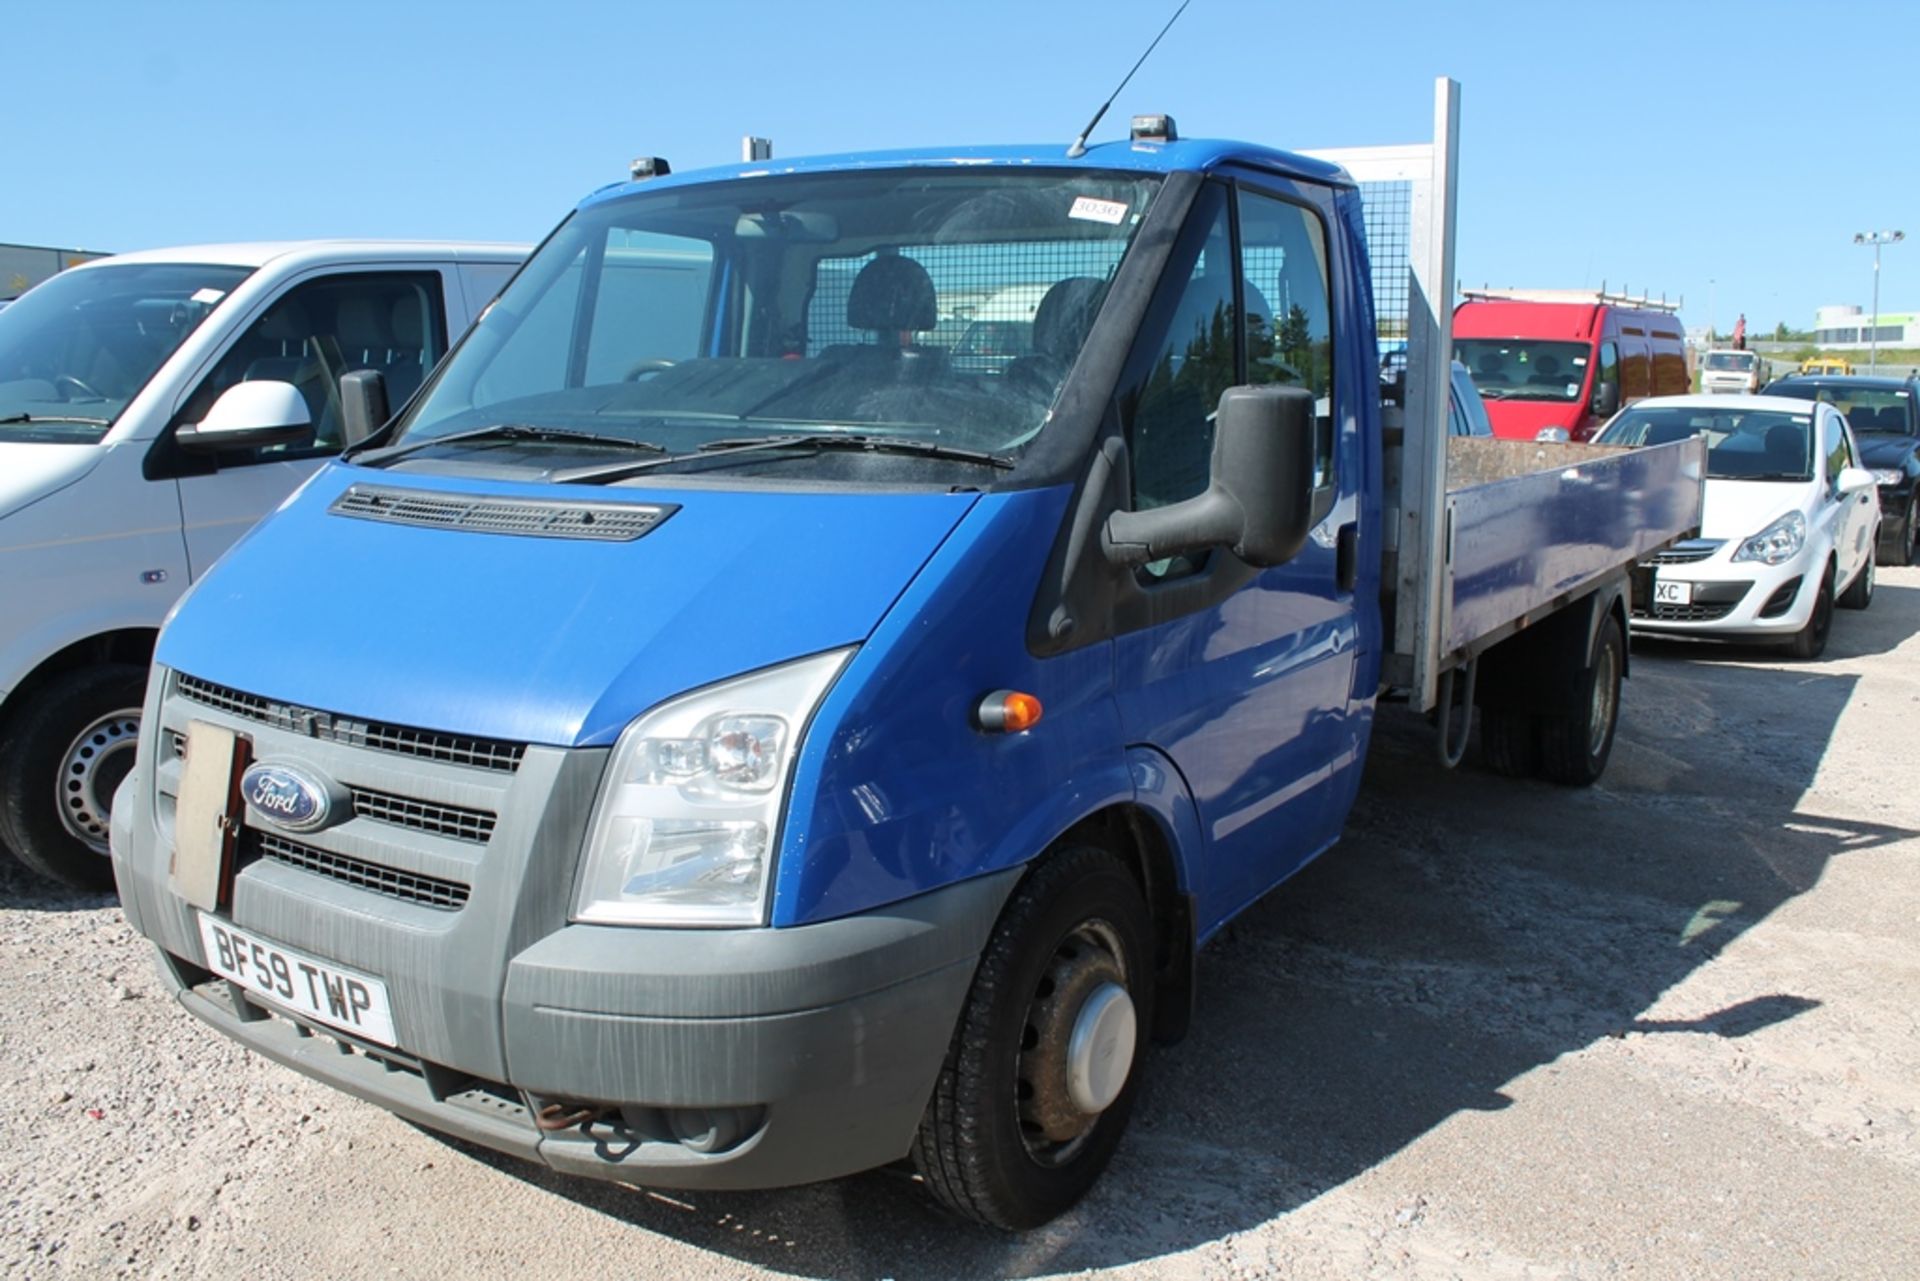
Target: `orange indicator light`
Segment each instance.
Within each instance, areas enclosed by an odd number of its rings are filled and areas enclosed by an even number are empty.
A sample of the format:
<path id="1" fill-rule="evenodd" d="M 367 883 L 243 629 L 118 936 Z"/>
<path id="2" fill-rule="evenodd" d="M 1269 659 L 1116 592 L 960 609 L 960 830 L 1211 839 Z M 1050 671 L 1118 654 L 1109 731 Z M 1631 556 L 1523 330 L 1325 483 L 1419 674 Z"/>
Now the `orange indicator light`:
<path id="1" fill-rule="evenodd" d="M 1041 701 L 1033 695 L 1016 691 L 1001 690 L 991 693 L 982 700 L 978 710 L 979 727 L 989 732 L 1006 733 L 1019 733 L 1029 729 L 1040 721 L 1043 711 Z"/>

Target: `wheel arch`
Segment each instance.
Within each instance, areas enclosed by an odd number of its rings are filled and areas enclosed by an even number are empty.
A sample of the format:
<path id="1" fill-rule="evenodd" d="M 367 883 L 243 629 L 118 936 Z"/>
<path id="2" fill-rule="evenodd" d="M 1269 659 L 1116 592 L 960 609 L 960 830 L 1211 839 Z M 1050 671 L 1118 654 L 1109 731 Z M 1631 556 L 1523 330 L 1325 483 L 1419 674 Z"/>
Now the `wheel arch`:
<path id="1" fill-rule="evenodd" d="M 0 725 L 4 723 L 40 689 L 53 679 L 67 672 L 108 663 L 124 663 L 145 667 L 151 664 L 158 634 L 157 627 L 125 627 L 98 632 L 70 643 L 41 659 L 0 701 Z"/>

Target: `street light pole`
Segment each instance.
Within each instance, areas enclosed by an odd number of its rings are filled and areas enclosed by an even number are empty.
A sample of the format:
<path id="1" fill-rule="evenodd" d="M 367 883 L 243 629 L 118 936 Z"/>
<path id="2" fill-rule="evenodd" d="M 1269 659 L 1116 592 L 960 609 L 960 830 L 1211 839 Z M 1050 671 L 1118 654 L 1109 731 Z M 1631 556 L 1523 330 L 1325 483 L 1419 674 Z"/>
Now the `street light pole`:
<path id="1" fill-rule="evenodd" d="M 1904 232 L 1899 230 L 1857 233 L 1852 239 L 1855 244 L 1872 245 L 1874 252 L 1872 317 L 1870 333 L 1869 373 L 1875 372 L 1877 364 L 1878 312 L 1878 301 L 1880 270 L 1880 253 L 1882 245 L 1896 243 L 1904 240 Z"/>
<path id="2" fill-rule="evenodd" d="M 1708 345 L 1711 350 L 1716 336 L 1714 317 L 1715 315 L 1716 279 L 1709 278 L 1709 322 Z"/>

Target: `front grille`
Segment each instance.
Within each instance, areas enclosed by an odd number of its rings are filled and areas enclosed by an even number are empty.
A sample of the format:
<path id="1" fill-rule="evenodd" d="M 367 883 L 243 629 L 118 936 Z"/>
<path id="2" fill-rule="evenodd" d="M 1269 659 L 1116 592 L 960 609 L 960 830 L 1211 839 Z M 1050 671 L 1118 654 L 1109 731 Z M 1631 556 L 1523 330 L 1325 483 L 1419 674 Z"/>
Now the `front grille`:
<path id="1" fill-rule="evenodd" d="M 1704 622 L 1722 619 L 1729 615 L 1739 602 L 1726 603 L 1714 602 L 1700 602 L 1684 605 L 1657 603 L 1652 604 L 1645 610 L 1634 610 L 1634 616 L 1656 621 L 1679 622 Z"/>
<path id="2" fill-rule="evenodd" d="M 248 830 L 248 843 L 257 856 L 272 859 L 307 871 L 411 903 L 446 910 L 458 910 L 466 905 L 471 890 L 465 884 L 396 869 L 363 859 L 324 850 L 266 832 Z"/>
<path id="3" fill-rule="evenodd" d="M 417 800 L 367 788 L 355 787 L 351 789 L 354 815 L 405 828 L 482 844 L 491 838 L 497 819 L 494 813 L 435 802 Z"/>
<path id="4" fill-rule="evenodd" d="M 481 497 L 356 484 L 348 488 L 329 508 L 330 514 L 399 524 L 473 532 L 616 542 L 632 541 L 649 532 L 677 510 L 677 506 L 603 502 L 564 502 Z"/>
<path id="5" fill-rule="evenodd" d="M 282 703 L 234 690 L 182 673 L 175 674 L 175 689 L 181 696 L 241 718 L 265 724 L 293 733 L 357 747 L 505 772 L 517 771 L 526 747 L 520 744 L 348 718 Z"/>
<path id="6" fill-rule="evenodd" d="M 1644 564 L 1667 565 L 1692 563 L 1708 559 L 1723 545 L 1724 540 L 1689 540 L 1655 552 Z"/>

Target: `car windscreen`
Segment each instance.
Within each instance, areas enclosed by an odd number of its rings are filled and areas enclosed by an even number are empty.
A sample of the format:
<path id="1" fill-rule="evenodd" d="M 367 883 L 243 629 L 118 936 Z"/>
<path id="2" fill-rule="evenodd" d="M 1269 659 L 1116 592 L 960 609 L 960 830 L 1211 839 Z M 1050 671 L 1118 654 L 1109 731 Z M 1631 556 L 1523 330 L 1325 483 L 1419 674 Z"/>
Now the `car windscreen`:
<path id="1" fill-rule="evenodd" d="M 1716 351 L 1706 354 L 1703 367 L 1710 370 L 1749 372 L 1755 367 L 1758 359 L 1756 353 Z"/>
<path id="2" fill-rule="evenodd" d="M 1708 477 L 1719 479 L 1808 482 L 1812 477 L 1812 412 L 1678 406 L 1634 407 L 1622 412 L 1593 440 L 1595 444 L 1637 447 L 1665 444 L 1700 435 L 1708 441 Z"/>
<path id="3" fill-rule="evenodd" d="M 1020 172 L 985 166 L 948 172 L 903 168 L 757 178 L 643 190 L 587 204 L 552 235 L 448 359 L 391 438 L 397 445 L 509 425 L 640 440 L 673 455 L 743 438 L 843 432 L 1015 455 L 1037 435 L 1160 179 L 1134 174 Z M 1031 320 L 1009 325 L 976 317 L 1014 295 L 1037 298 Z"/>
<path id="4" fill-rule="evenodd" d="M 1569 402 L 1579 399 L 1587 377 L 1591 351 L 1587 344 L 1574 342 L 1471 338 L 1455 340 L 1455 357 L 1464 364 L 1482 396 L 1488 399 Z"/>
<path id="5" fill-rule="evenodd" d="M 1911 390 L 1906 387 L 1876 387 L 1845 383 L 1790 380 L 1768 386 L 1766 394 L 1829 403 L 1840 409 L 1856 433 L 1913 434 L 1914 410 Z"/>
<path id="6" fill-rule="evenodd" d="M 176 263 L 150 264 L 128 263 L 96 266 L 55 275 L 0 311 L 0 440 L 85 441 L 98 440 L 154 373 L 227 295 L 251 274 L 250 268 Z"/>

